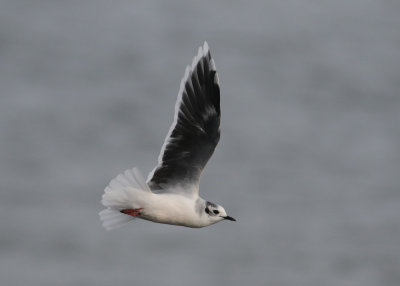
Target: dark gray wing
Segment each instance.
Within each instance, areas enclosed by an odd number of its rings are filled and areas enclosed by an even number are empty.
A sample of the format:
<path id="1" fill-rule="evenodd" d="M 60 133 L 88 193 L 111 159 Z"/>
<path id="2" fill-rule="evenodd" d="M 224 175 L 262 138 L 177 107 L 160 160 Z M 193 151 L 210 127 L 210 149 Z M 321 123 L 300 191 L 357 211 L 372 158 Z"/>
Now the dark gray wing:
<path id="1" fill-rule="evenodd" d="M 198 186 L 199 179 L 202 171 L 209 159 L 212 155 L 220 137 L 220 91 L 218 78 L 215 65 L 210 53 L 207 43 L 205 42 L 202 48 L 201 46 L 197 55 L 193 60 L 191 67 L 187 66 L 185 74 L 181 82 L 181 86 L 175 108 L 175 114 L 173 123 L 168 133 L 158 159 L 158 164 L 148 176 L 148 181 L 149 187 L 153 190 L 167 190 L 179 185 L 188 192 L 191 188 L 193 192 L 197 192 L 198 187 L 188 188 L 191 186 Z"/>

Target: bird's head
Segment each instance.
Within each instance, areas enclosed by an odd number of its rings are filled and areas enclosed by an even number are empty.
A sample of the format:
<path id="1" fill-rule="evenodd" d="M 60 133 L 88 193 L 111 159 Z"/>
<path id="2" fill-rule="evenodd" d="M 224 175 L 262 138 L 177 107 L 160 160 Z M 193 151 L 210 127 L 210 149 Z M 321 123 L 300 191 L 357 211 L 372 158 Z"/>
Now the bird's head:
<path id="1" fill-rule="evenodd" d="M 226 211 L 225 210 L 222 206 L 207 201 L 205 204 L 204 210 L 203 210 L 205 215 L 206 215 L 211 224 L 218 222 L 222 220 L 227 220 L 236 221 L 235 219 L 227 215 Z"/>

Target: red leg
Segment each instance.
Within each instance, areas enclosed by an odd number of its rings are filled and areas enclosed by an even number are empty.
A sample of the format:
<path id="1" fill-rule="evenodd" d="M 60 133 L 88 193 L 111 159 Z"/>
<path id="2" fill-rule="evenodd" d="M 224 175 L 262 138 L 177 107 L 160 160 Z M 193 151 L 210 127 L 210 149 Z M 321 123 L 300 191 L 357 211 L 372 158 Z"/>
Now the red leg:
<path id="1" fill-rule="evenodd" d="M 137 209 L 126 209 L 119 211 L 122 213 L 133 216 L 135 217 L 140 215 L 141 214 L 140 211 L 144 209 L 143 208 L 139 208 Z"/>

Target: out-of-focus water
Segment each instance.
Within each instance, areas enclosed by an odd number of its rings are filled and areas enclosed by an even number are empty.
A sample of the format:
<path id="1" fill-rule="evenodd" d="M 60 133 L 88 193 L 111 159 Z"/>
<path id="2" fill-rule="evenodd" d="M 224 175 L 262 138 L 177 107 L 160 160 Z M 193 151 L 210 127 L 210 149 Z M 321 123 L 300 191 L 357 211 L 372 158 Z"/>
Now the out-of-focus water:
<path id="1" fill-rule="evenodd" d="M 239 3 L 230 1 L 200 1 L 194 4 L 177 1 L 58 1 L 2 0 L 0 6 L 0 285 L 293 285 L 396 286 L 400 284 L 400 22 L 398 1 L 252 1 Z M 222 204 L 238 222 L 223 222 L 204 229 L 190 229 L 138 221 L 118 230 L 105 232 L 96 215 L 101 210 L 100 197 L 110 179 L 123 170 L 137 165 L 146 174 L 155 165 L 162 142 L 172 121 L 175 101 L 183 73 L 204 40 L 208 41 L 218 69 L 222 91 L 222 135 L 220 143 L 202 178 L 201 193 L 204 198 Z"/>

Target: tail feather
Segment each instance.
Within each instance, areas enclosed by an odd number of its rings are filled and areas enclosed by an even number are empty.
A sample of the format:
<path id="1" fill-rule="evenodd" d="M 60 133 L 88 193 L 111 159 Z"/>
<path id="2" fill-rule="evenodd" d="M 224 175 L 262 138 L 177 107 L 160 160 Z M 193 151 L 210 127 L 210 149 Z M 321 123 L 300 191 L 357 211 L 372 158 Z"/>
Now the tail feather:
<path id="1" fill-rule="evenodd" d="M 117 210 L 109 209 L 104 209 L 99 213 L 100 219 L 101 219 L 103 223 L 103 227 L 107 230 L 109 230 L 120 227 L 135 218 L 131 216 L 126 215 Z"/>
<path id="2" fill-rule="evenodd" d="M 121 210 L 135 207 L 135 203 L 138 195 L 143 192 L 151 192 L 147 184 L 137 168 L 127 170 L 123 173 L 115 177 L 105 189 L 102 198 L 102 203 L 106 208 L 99 213 L 100 219 L 102 221 L 102 225 L 108 230 L 116 228 L 121 226 L 134 219 L 134 217 L 121 213 Z"/>
<path id="3" fill-rule="evenodd" d="M 151 192 L 144 178 L 141 174 L 139 170 L 136 168 L 132 168 L 134 169 L 129 169 L 124 172 L 125 173 L 120 174 L 110 182 L 108 187 L 106 188 L 105 192 L 111 191 L 113 188 L 130 187 L 143 190 L 150 192 Z"/>

